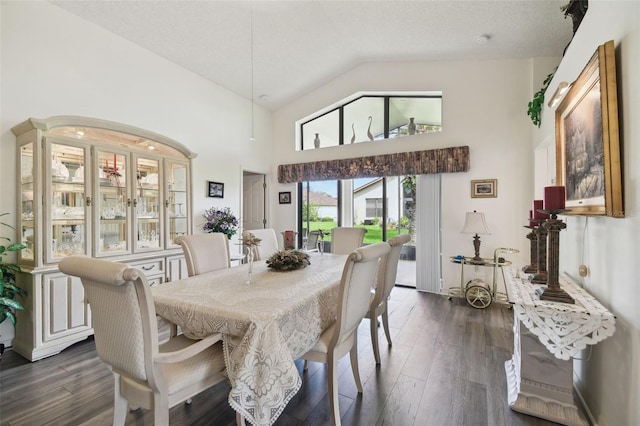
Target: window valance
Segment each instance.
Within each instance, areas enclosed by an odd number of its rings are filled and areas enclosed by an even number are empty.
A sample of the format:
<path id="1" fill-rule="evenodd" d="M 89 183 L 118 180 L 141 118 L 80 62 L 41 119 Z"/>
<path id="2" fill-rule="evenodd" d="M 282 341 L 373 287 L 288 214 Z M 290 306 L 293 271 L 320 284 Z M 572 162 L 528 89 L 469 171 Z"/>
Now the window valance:
<path id="1" fill-rule="evenodd" d="M 371 156 L 345 159 L 328 160 L 304 163 L 278 165 L 278 183 L 290 183 L 306 181 L 345 179 L 425 174 L 466 172 L 470 169 L 469 146 L 461 146 L 447 148 Z"/>

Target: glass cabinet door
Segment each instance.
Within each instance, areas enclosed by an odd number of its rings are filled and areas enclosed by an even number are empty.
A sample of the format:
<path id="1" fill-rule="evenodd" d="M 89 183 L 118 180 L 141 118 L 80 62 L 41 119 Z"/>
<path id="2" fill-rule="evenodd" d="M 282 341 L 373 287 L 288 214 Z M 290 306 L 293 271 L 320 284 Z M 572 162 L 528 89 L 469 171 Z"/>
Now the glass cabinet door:
<path id="1" fill-rule="evenodd" d="M 87 220 L 86 200 L 87 192 L 85 182 L 87 175 L 85 168 L 86 148 L 73 146 L 55 142 L 48 144 L 49 163 L 46 168 L 50 171 L 51 180 L 45 182 L 45 193 L 47 197 L 51 197 L 48 203 L 52 208 L 46 213 L 50 216 L 51 227 L 45 231 L 45 260 L 50 261 L 71 255 L 82 254 L 87 254 Z"/>
<path id="2" fill-rule="evenodd" d="M 34 143 L 29 143 L 20 146 L 20 177 L 21 175 L 20 187 L 21 203 L 19 207 L 21 216 L 20 219 L 20 242 L 26 246 L 26 249 L 17 252 L 22 262 L 32 264 L 35 260 L 34 244 L 35 236 L 34 215 L 35 217 L 34 194 L 35 189 L 34 182 Z"/>
<path id="3" fill-rule="evenodd" d="M 168 232 L 167 247 L 176 247 L 175 238 L 188 233 L 188 169 L 188 165 L 185 163 L 167 160 L 166 172 L 167 174 L 167 193 L 165 205 L 167 210 Z"/>
<path id="4" fill-rule="evenodd" d="M 134 198 L 136 239 L 135 246 L 135 251 L 158 250 L 161 246 L 161 235 L 160 208 L 161 204 L 160 195 L 160 175 L 159 177 L 160 160 L 140 157 L 136 157 L 137 186 L 135 190 L 136 194 Z"/>
<path id="5" fill-rule="evenodd" d="M 129 231 L 129 209 L 132 203 L 128 186 L 130 180 L 127 173 L 128 169 L 129 154 L 104 151 L 98 151 L 96 155 L 98 175 L 97 184 L 98 189 L 95 205 L 97 219 L 97 247 L 96 256 L 103 256 L 121 254 L 130 252 L 130 245 L 128 235 Z"/>

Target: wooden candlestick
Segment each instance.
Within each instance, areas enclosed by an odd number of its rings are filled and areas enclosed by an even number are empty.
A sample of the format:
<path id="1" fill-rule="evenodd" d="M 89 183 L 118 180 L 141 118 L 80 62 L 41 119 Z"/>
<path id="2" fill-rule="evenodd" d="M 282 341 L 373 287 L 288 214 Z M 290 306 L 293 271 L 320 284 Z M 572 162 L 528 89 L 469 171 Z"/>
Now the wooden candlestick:
<path id="1" fill-rule="evenodd" d="M 526 226 L 524 227 L 532 230 L 527 234 L 526 238 L 530 240 L 530 264 L 523 267 L 523 272 L 528 273 L 526 274 L 536 273 L 538 268 L 537 263 L 537 236 L 535 232 L 535 226 Z"/>
<path id="2" fill-rule="evenodd" d="M 547 276 L 547 287 L 540 296 L 540 300 L 547 300 L 573 304 L 576 302 L 566 291 L 562 290 L 559 284 L 559 234 L 561 230 L 566 228 L 566 224 L 561 220 L 557 220 L 557 213 L 566 212 L 563 208 L 556 210 L 547 210 L 545 213 L 551 214 L 551 219 L 547 220 L 542 226 L 548 231 L 549 237 L 549 245 L 548 262 L 549 268 Z"/>
<path id="3" fill-rule="evenodd" d="M 547 272 L 546 268 L 547 254 L 547 238 L 548 232 L 543 225 L 545 221 L 544 219 L 536 219 L 540 224 L 534 229 L 537 237 L 537 248 L 536 252 L 537 266 L 537 273 L 532 279 L 532 283 L 543 284 L 547 284 Z"/>

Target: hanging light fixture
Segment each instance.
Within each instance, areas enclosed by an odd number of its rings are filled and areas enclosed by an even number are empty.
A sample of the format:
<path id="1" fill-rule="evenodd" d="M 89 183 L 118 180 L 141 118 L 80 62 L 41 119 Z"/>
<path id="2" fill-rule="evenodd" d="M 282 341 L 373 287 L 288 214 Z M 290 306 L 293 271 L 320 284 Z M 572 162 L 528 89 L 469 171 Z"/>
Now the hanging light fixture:
<path id="1" fill-rule="evenodd" d="M 251 83 L 251 130 L 250 141 L 255 141 L 254 126 L 254 43 L 253 20 L 253 1 L 250 1 L 250 61 Z"/>

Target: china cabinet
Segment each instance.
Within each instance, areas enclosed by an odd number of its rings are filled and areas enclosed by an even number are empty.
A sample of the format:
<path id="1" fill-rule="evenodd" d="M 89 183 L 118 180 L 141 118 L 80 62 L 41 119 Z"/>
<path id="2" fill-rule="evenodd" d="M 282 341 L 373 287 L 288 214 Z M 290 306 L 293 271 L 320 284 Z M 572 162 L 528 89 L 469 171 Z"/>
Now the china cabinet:
<path id="1" fill-rule="evenodd" d="M 41 120 L 32 118 L 12 128 L 17 140 L 19 239 L 28 247 L 19 253 L 18 262 L 22 269 L 17 281 L 28 293 L 24 311 L 19 313 L 13 349 L 30 360 L 36 360 L 59 352 L 66 347 L 92 334 L 90 310 L 79 279 L 59 273 L 57 266 L 59 261 L 68 255 L 83 255 L 124 262 L 143 270 L 152 285 L 186 277 L 181 248 L 175 241 L 176 237 L 191 232 L 191 161 L 196 155 L 179 142 L 145 130 L 114 122 L 74 116 L 60 116 Z"/>

